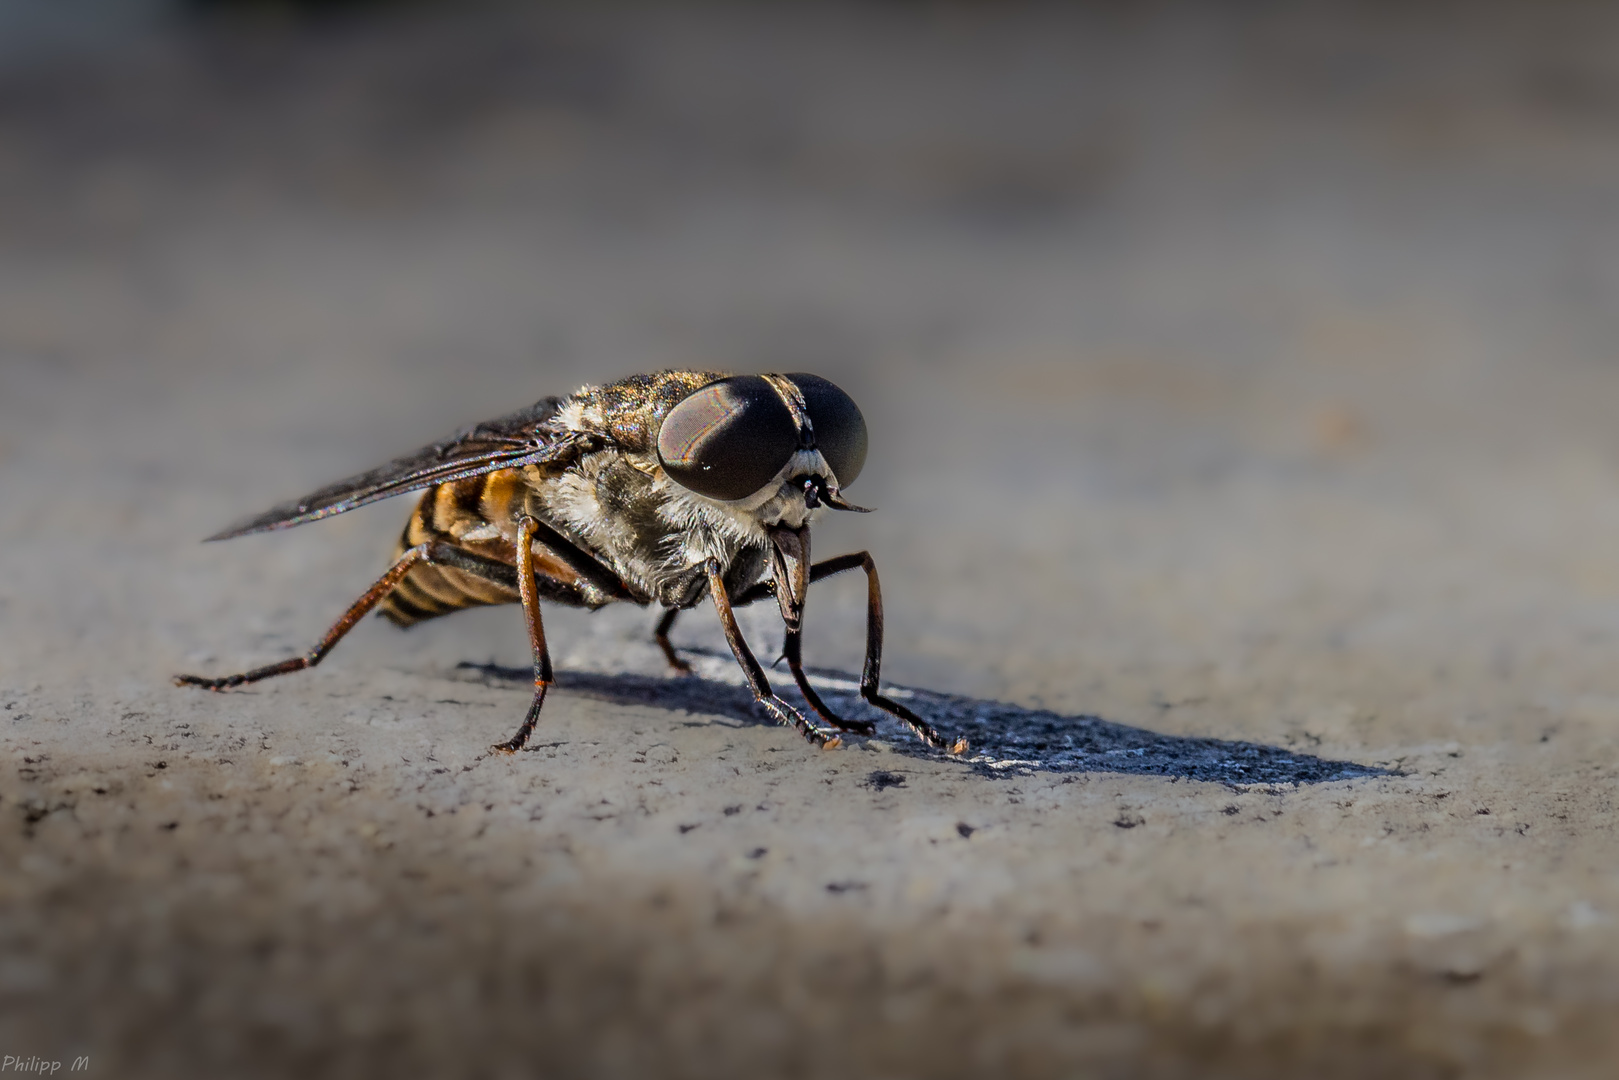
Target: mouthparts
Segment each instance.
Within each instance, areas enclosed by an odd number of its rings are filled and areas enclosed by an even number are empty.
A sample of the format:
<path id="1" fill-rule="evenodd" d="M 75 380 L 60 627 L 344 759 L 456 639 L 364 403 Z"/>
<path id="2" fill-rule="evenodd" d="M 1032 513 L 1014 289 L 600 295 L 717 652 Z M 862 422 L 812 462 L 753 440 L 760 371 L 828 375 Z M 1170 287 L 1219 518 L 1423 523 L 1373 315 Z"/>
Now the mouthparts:
<path id="1" fill-rule="evenodd" d="M 795 530 L 778 524 L 767 529 L 772 546 L 775 593 L 786 628 L 792 633 L 800 629 L 809 580 L 810 562 L 809 526 L 805 525 Z"/>

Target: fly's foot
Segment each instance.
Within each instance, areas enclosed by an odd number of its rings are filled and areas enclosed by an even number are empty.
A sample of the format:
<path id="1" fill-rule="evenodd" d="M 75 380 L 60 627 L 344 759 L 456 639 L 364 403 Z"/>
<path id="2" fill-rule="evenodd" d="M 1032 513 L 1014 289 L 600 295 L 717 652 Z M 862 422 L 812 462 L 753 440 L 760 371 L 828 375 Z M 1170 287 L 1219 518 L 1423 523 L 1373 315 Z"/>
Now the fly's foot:
<path id="1" fill-rule="evenodd" d="M 932 749 L 945 752 L 952 756 L 961 756 L 971 748 L 965 737 L 959 737 L 952 743 L 947 743 L 930 724 L 908 708 L 880 695 L 873 689 L 862 688 L 862 695 L 868 703 L 884 711 L 907 726 L 918 739 Z"/>
<path id="2" fill-rule="evenodd" d="M 237 675 L 215 678 L 210 678 L 192 675 L 181 674 L 172 677 L 172 681 L 175 686 L 189 686 L 214 692 L 221 692 L 242 685 L 250 681 L 245 675 Z"/>
<path id="3" fill-rule="evenodd" d="M 524 749 L 528 742 L 536 726 L 550 682 L 536 677 L 535 684 L 535 694 L 523 721 L 514 735 L 508 741 L 491 745 L 491 751 L 504 755 L 512 755 Z"/>
<path id="4" fill-rule="evenodd" d="M 319 654 L 293 657 L 283 661 L 241 673 L 218 678 L 207 678 L 191 675 L 177 675 L 172 678 L 175 686 L 191 686 L 214 691 L 221 691 L 272 677 L 306 669 L 318 662 Z"/>
<path id="5" fill-rule="evenodd" d="M 679 656 L 666 635 L 661 635 L 656 638 L 656 643 L 662 652 L 668 667 L 674 674 L 683 676 L 693 674 L 693 668 L 691 664 Z"/>
<path id="6" fill-rule="evenodd" d="M 873 738 L 877 733 L 876 723 L 862 720 L 848 720 L 829 710 L 818 696 L 810 692 L 805 695 L 810 706 L 819 718 L 838 731 Z"/>
<path id="7" fill-rule="evenodd" d="M 673 621 L 671 617 L 661 624 L 655 635 L 655 641 L 664 656 L 668 667 L 677 675 L 688 675 L 693 673 L 692 665 L 678 655 L 667 634 L 668 627 Z M 676 612 L 672 610 L 669 615 L 673 616 Z"/>
<path id="8" fill-rule="evenodd" d="M 798 710 L 778 697 L 758 698 L 759 704 L 763 706 L 777 722 L 799 731 L 807 741 L 824 749 L 835 749 L 842 745 L 841 737 L 835 733 L 822 728 L 806 719 Z"/>

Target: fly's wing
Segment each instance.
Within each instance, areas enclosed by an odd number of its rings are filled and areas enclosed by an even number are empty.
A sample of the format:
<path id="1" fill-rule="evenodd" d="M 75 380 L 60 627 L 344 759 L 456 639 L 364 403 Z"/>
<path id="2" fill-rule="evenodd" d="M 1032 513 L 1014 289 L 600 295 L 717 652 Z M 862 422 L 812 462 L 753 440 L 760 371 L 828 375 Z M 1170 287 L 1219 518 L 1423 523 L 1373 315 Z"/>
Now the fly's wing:
<path id="1" fill-rule="evenodd" d="M 568 464 L 596 438 L 553 430 L 547 423 L 565 400 L 550 396 L 519 412 L 480 424 L 373 470 L 349 478 L 236 523 L 206 539 L 213 541 L 294 526 L 338 514 L 377 500 L 455 480 L 503 469 L 543 463 Z"/>

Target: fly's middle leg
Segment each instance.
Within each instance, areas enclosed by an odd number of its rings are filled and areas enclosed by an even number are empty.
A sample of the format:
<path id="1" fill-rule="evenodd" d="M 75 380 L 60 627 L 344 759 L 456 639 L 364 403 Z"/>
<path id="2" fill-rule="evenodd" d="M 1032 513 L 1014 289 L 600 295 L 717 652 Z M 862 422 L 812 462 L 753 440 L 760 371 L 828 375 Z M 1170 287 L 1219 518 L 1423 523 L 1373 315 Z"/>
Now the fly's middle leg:
<path id="1" fill-rule="evenodd" d="M 533 545 L 538 530 L 535 520 L 525 516 L 519 519 L 516 546 L 516 577 L 530 642 L 534 668 L 534 697 L 522 723 L 511 739 L 493 746 L 494 751 L 505 754 L 515 753 L 526 745 L 537 723 L 549 686 L 555 681 L 540 610 L 538 582 L 535 573 Z"/>
<path id="2" fill-rule="evenodd" d="M 680 612 L 680 608 L 669 608 L 661 617 L 654 632 L 654 639 L 661 650 L 670 668 L 679 674 L 690 674 L 693 670 L 690 664 L 677 654 L 668 636 Z"/>

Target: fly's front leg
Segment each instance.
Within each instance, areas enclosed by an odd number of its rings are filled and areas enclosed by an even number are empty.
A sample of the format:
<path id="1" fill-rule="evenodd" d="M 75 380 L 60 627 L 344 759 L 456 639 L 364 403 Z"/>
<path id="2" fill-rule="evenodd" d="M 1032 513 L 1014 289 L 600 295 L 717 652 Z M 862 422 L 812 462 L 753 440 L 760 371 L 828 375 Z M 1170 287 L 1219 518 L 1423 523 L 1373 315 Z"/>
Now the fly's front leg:
<path id="1" fill-rule="evenodd" d="M 802 667 L 802 622 L 812 570 L 809 564 L 810 542 L 808 529 L 788 530 L 779 527 L 769 531 L 775 551 L 771 585 L 783 618 L 785 632 L 782 659 L 787 661 L 795 682 L 810 708 L 823 720 L 836 728 L 869 736 L 875 734 L 875 725 L 868 722 L 849 722 L 832 712 L 809 683 Z"/>
<path id="2" fill-rule="evenodd" d="M 965 738 L 959 738 L 953 743 L 947 743 L 930 724 L 906 707 L 883 696 L 879 691 L 881 655 L 884 629 L 882 601 L 878 574 L 873 560 L 868 552 L 860 552 L 828 560 L 811 567 L 811 582 L 848 570 L 862 567 L 868 579 L 867 644 L 865 661 L 860 684 L 860 695 L 870 704 L 888 713 L 905 724 L 927 745 L 957 755 L 965 754 L 970 746 Z"/>
<path id="3" fill-rule="evenodd" d="M 538 583 L 535 572 L 533 546 L 538 529 L 535 520 L 526 516 L 519 519 L 516 544 L 516 570 L 517 582 L 530 641 L 534 668 L 534 696 L 522 724 L 511 739 L 493 746 L 494 751 L 506 754 L 514 753 L 525 746 L 537 723 L 548 688 L 554 681 L 552 665 L 545 636 L 539 603 Z"/>
<path id="4" fill-rule="evenodd" d="M 658 623 L 654 633 L 654 639 L 662 651 L 671 669 L 680 674 L 690 674 L 693 670 L 690 664 L 678 656 L 669 638 L 669 634 L 680 612 L 680 608 L 670 608 L 664 614 Z"/>
<path id="5" fill-rule="evenodd" d="M 711 596 L 728 642 L 756 700 L 766 708 L 778 722 L 796 729 L 811 743 L 830 750 L 841 745 L 840 737 L 813 724 L 795 709 L 774 694 L 760 665 L 743 637 L 726 590 L 718 561 L 710 558 L 705 566 Z"/>
<path id="6" fill-rule="evenodd" d="M 316 666 L 355 625 L 407 576 L 413 567 L 422 562 L 455 567 L 502 584 L 511 585 L 511 567 L 440 542 L 428 542 L 409 549 L 356 601 L 309 652 L 303 655 L 238 674 L 217 678 L 208 678 L 192 675 L 174 676 L 174 684 L 220 691 Z"/>
<path id="7" fill-rule="evenodd" d="M 802 667 L 801 654 L 801 630 L 788 630 L 784 639 L 783 657 L 787 662 L 798 688 L 811 708 L 826 722 L 842 730 L 866 736 L 876 735 L 875 725 L 867 721 L 849 721 L 832 712 L 809 683 Z"/>

